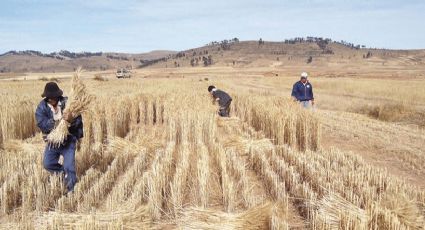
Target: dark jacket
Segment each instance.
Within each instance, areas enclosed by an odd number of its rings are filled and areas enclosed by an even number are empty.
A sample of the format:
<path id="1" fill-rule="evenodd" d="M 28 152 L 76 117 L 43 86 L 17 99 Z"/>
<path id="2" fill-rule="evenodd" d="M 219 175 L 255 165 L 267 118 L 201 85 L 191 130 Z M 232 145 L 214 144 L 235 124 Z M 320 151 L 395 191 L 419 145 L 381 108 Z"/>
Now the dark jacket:
<path id="1" fill-rule="evenodd" d="M 293 86 L 293 88 L 291 96 L 295 97 L 298 101 L 305 101 L 314 100 L 313 92 L 313 88 L 311 84 L 307 81 L 305 85 L 300 81 L 297 81 Z"/>
<path id="2" fill-rule="evenodd" d="M 224 107 L 228 105 L 232 100 L 232 99 L 226 92 L 216 89 L 218 90 L 213 91 L 212 94 L 214 98 L 214 99 L 219 98 L 219 100 L 218 102 L 220 107 Z"/>
<path id="3" fill-rule="evenodd" d="M 35 115 L 37 123 L 37 125 L 40 129 L 44 135 L 46 135 L 50 133 L 53 129 L 55 125 L 55 122 L 53 118 L 53 113 L 48 105 L 47 99 L 43 99 L 39 104 L 36 110 Z M 83 124 L 81 115 L 74 119 L 69 128 L 69 134 L 79 139 L 83 137 Z M 58 100 L 61 102 L 61 107 L 62 111 L 63 111 L 66 105 L 67 99 L 66 97 L 62 97 Z"/>

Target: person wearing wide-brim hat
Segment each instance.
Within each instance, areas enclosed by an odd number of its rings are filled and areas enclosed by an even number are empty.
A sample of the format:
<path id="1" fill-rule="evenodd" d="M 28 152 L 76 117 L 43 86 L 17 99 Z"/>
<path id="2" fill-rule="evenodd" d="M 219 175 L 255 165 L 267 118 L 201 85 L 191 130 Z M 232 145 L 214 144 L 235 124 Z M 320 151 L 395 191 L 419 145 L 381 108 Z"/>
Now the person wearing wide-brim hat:
<path id="1" fill-rule="evenodd" d="M 301 75 L 300 81 L 297 81 L 293 86 L 292 94 L 291 95 L 295 101 L 298 101 L 303 108 L 312 108 L 313 105 L 314 107 L 314 101 L 313 88 L 311 84 L 308 80 L 308 74 L 304 71 Z"/>
<path id="2" fill-rule="evenodd" d="M 81 115 L 73 119 L 71 114 L 64 113 L 65 106 L 68 98 L 63 96 L 63 92 L 55 82 L 48 82 L 45 86 L 42 96 L 43 98 L 36 109 L 35 116 L 38 126 L 43 134 L 43 138 L 47 143 L 47 136 L 55 127 L 61 119 L 63 119 L 70 123 L 69 130 L 69 134 L 67 137 L 65 142 L 59 146 L 52 146 L 47 144 L 44 152 L 43 165 L 45 169 L 52 173 L 63 174 L 65 175 L 65 181 L 68 191 L 73 191 L 76 181 L 77 181 L 75 167 L 75 154 L 77 141 L 83 137 L 83 126 Z M 59 164 L 59 158 L 61 154 L 63 157 L 63 165 Z"/>

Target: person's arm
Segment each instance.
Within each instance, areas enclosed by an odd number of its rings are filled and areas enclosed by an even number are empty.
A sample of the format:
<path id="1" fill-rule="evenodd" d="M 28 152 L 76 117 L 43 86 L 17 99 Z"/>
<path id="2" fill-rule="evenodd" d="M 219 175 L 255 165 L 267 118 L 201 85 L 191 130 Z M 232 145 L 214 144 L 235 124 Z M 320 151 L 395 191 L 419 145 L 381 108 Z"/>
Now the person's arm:
<path id="1" fill-rule="evenodd" d="M 296 88 L 297 84 L 296 82 L 293 86 L 292 92 L 291 95 L 294 101 L 295 101 L 299 100 L 297 98 L 297 89 L 296 91 L 297 87 Z"/>
<path id="2" fill-rule="evenodd" d="M 76 134 L 77 139 L 79 139 L 83 137 L 83 125 L 82 116 L 80 115 L 78 116 L 71 122 L 70 129 L 76 130 L 77 136 Z"/>
<path id="3" fill-rule="evenodd" d="M 216 100 L 216 99 L 212 94 L 211 97 L 211 101 L 213 105 L 215 104 Z"/>
<path id="4" fill-rule="evenodd" d="M 216 96 L 214 92 L 211 94 L 212 98 L 212 102 L 214 105 L 216 101 L 217 103 L 220 99 L 220 98 Z"/>
<path id="5" fill-rule="evenodd" d="M 53 118 L 49 118 L 43 110 L 41 103 L 40 103 L 37 108 L 35 113 L 35 117 L 37 122 L 37 125 L 43 133 L 48 133 L 54 128 L 55 122 Z"/>
<path id="6" fill-rule="evenodd" d="M 315 104 L 314 99 L 313 91 L 313 87 L 310 83 L 311 98 L 312 96 L 311 102 L 313 106 Z"/>

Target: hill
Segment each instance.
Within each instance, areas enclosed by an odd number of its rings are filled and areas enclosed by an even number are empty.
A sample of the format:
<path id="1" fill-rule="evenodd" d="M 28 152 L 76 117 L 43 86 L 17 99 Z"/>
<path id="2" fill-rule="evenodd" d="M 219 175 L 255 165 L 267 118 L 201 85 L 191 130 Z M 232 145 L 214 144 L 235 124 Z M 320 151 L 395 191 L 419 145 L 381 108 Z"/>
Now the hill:
<path id="1" fill-rule="evenodd" d="M 100 70 L 115 69 L 120 67 L 135 68 L 168 68 L 191 67 L 205 67 L 212 66 L 221 67 L 226 66 L 238 68 L 253 67 L 292 68 L 303 69 L 326 68 L 326 70 L 343 69 L 348 71 L 362 69 L 388 70 L 392 68 L 408 70 L 413 69 L 422 71 L 425 66 L 425 50 L 396 50 L 367 48 L 363 45 L 357 45 L 343 41 L 336 41 L 326 38 L 309 37 L 291 39 L 279 42 L 260 41 L 240 41 L 236 38 L 219 42 L 212 42 L 204 46 L 178 52 L 172 51 L 153 51 L 148 53 L 138 54 L 114 53 L 92 53 L 88 52 L 78 53 L 63 51 L 46 54 L 36 51 L 11 51 L 0 55 L 0 73 L 21 72 L 56 72 L 73 71 L 77 66 L 81 66 L 87 70 Z"/>
<path id="2" fill-rule="evenodd" d="M 38 51 L 28 50 L 26 51 L 10 51 L 0 55 L 0 73 L 19 72 L 58 72 L 73 71 L 76 67 L 81 66 L 88 70 L 100 70 L 113 69 L 121 67 L 125 67 L 130 68 L 139 66 L 142 63 L 151 60 L 159 59 L 175 52 L 162 50 L 152 51 L 148 53 L 136 54 L 119 53 L 107 52 L 109 53 L 98 52 L 94 53 L 90 52 L 85 52 L 77 53 L 66 51 L 55 52 L 47 54 L 42 53 Z"/>
<path id="3" fill-rule="evenodd" d="M 205 46 L 187 50 L 176 53 L 167 57 L 151 61 L 150 65 L 142 66 L 159 67 L 192 67 L 212 66 L 255 67 L 279 67 L 298 66 L 321 67 L 346 67 L 375 66 L 380 68 L 388 66 L 425 66 L 425 50 L 397 50 L 366 48 L 365 46 L 356 45 L 342 41 L 338 42 L 327 39 L 309 37 L 307 38 L 297 38 L 280 42 L 254 41 L 240 41 L 236 38 L 219 42 L 212 42 Z"/>

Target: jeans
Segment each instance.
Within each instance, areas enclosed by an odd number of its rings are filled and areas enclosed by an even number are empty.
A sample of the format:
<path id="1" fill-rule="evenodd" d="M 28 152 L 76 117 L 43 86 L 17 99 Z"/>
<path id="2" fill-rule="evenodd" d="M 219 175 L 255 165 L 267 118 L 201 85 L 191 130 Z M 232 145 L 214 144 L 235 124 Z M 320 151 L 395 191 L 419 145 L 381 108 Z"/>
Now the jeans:
<path id="1" fill-rule="evenodd" d="M 312 106 L 311 101 L 300 101 L 300 104 L 303 108 L 308 109 L 312 109 Z"/>
<path id="2" fill-rule="evenodd" d="M 77 180 L 75 166 L 75 157 L 76 145 L 77 139 L 72 136 L 70 140 L 68 140 L 63 144 L 58 147 L 54 147 L 48 144 L 46 146 L 44 154 L 43 165 L 45 169 L 52 173 L 62 174 L 63 172 L 65 175 L 65 184 L 69 192 L 72 192 Z M 64 156 L 63 157 L 63 165 L 59 164 L 60 155 Z"/>
<path id="3" fill-rule="evenodd" d="M 222 106 L 220 106 L 219 111 L 219 115 L 222 117 L 229 117 L 230 115 L 230 107 L 231 101 L 229 101 L 226 105 Z"/>

